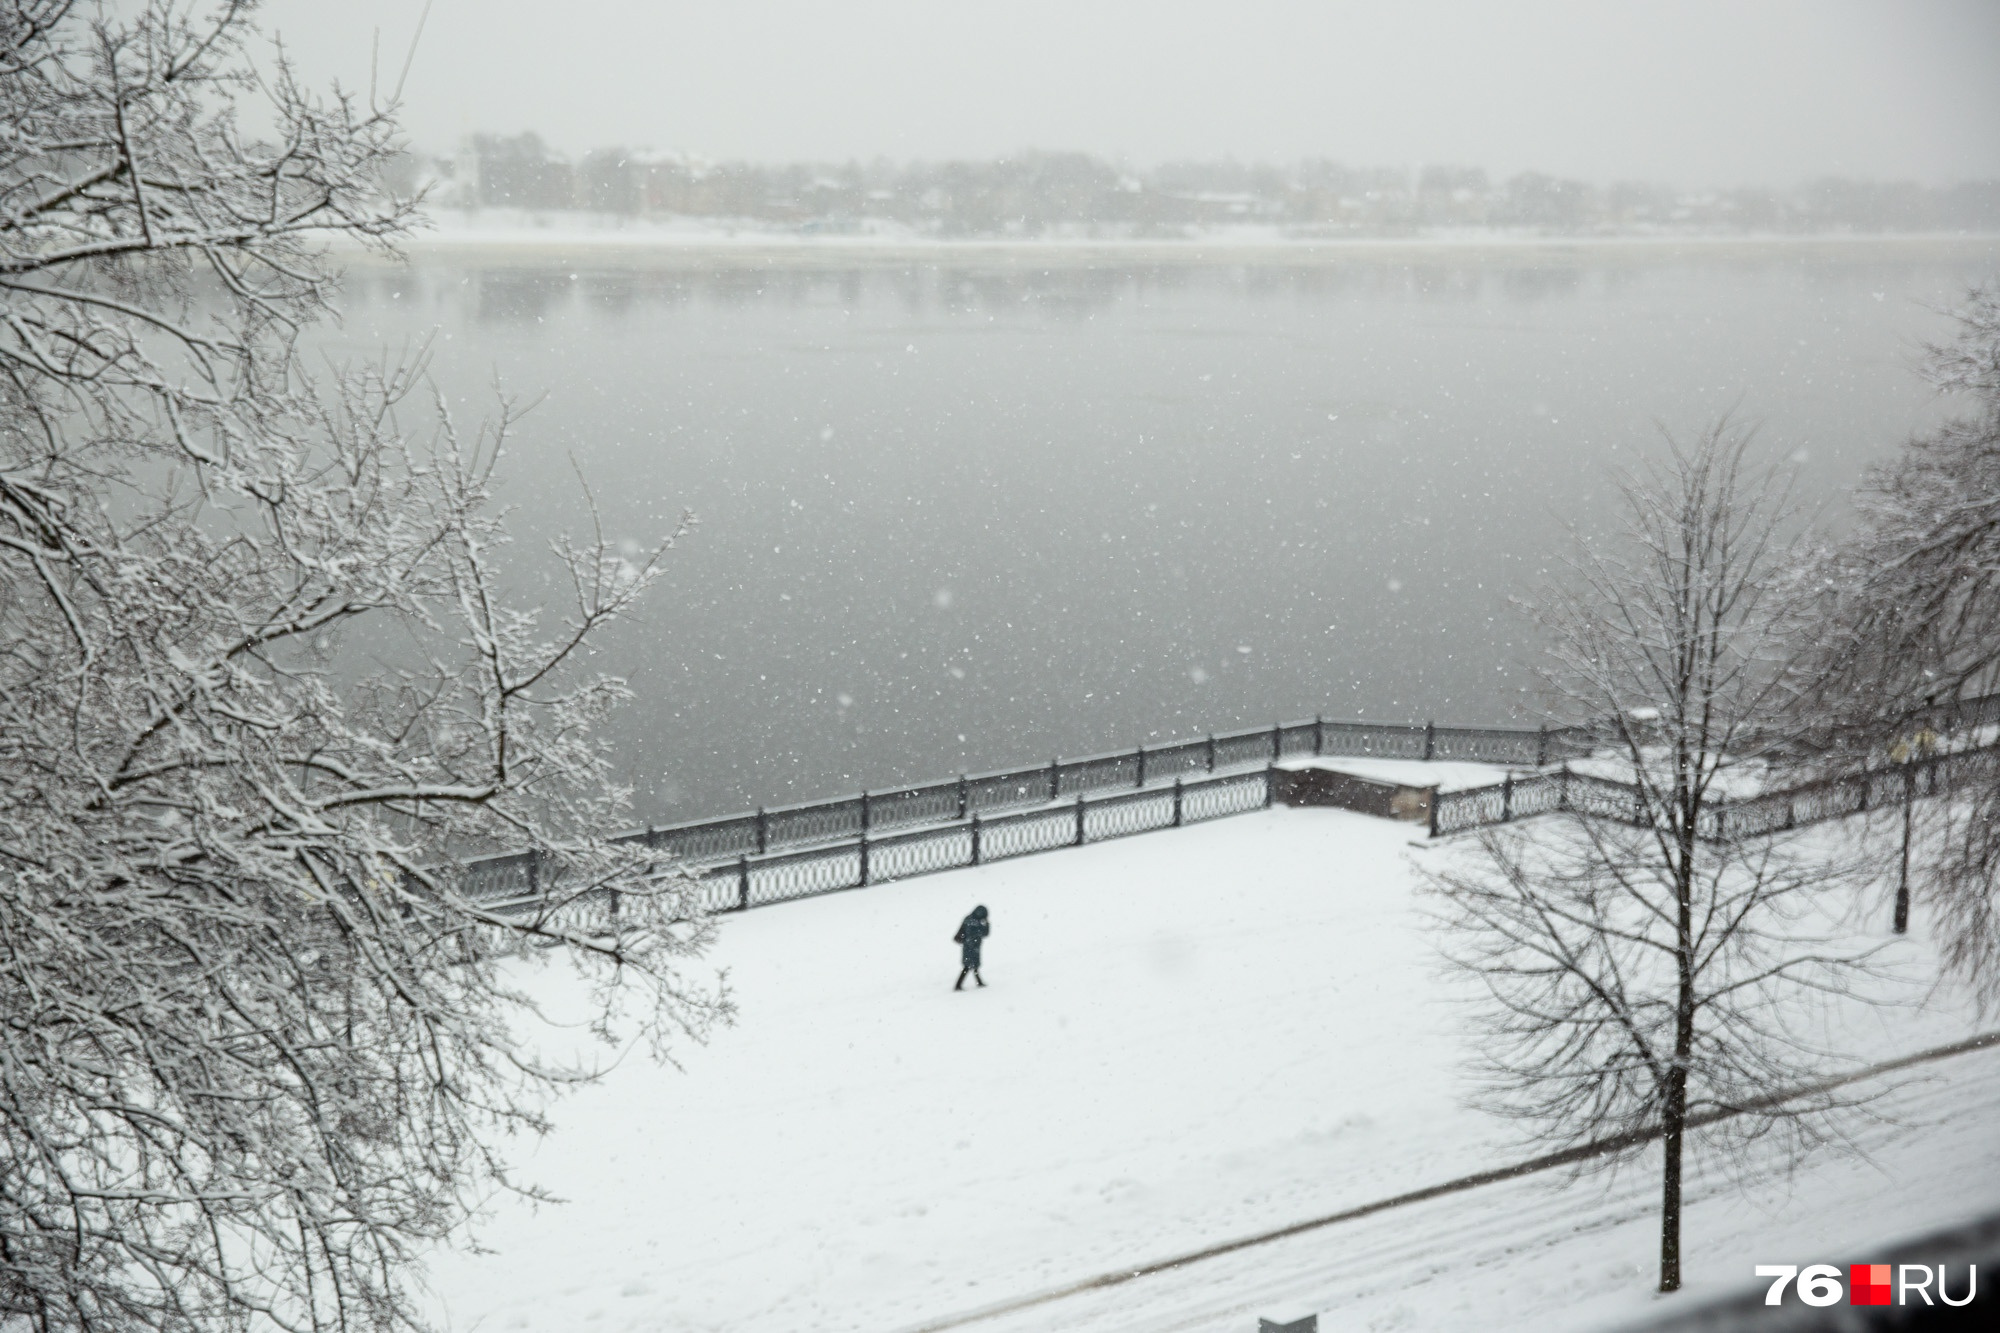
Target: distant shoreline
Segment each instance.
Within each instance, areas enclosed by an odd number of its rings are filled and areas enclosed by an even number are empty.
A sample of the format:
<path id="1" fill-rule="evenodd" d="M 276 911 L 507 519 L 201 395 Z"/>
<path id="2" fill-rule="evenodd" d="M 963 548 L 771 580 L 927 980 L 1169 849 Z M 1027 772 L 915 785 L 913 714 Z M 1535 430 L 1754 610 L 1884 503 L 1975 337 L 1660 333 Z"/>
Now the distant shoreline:
<path id="1" fill-rule="evenodd" d="M 1609 259 L 1661 262 L 1684 258 L 1749 258 L 1808 253 L 1827 259 L 1988 258 L 2000 266 L 2000 233 L 1608 235 L 1578 236 L 1466 231 L 1402 237 L 1293 237 L 1258 228 L 1186 238 L 1085 237 L 935 238 L 902 234 L 804 235 L 761 230 L 681 229 L 666 225 L 464 227 L 449 224 L 410 236 L 400 247 L 412 262 L 443 260 L 526 265 L 615 262 L 624 267 L 888 267 L 945 263 L 992 267 L 1097 266 L 1333 265 L 1357 262 L 1409 262 L 1509 256 L 1599 262 Z M 335 251 L 344 260 L 368 265 L 395 263 L 375 252 L 345 245 Z"/>

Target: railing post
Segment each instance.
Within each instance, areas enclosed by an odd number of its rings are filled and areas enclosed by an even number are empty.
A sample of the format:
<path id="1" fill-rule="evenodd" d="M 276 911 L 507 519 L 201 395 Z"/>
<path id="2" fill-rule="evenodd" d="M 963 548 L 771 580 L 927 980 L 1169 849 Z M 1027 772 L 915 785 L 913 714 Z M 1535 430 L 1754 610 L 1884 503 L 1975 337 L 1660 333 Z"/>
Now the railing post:
<path id="1" fill-rule="evenodd" d="M 1511 814 L 1513 777 L 1510 771 L 1503 778 L 1503 805 L 1501 818 L 1503 822 L 1511 822 Z"/>
<path id="2" fill-rule="evenodd" d="M 1052 758 L 1049 766 L 1048 801 L 1053 802 L 1059 798 L 1059 759 Z"/>
<path id="3" fill-rule="evenodd" d="M 1146 780 L 1146 748 L 1142 745 L 1137 748 L 1136 754 L 1137 758 L 1137 777 L 1134 788 L 1143 788 Z"/>
<path id="4" fill-rule="evenodd" d="M 963 774 L 958 777 L 957 798 L 957 819 L 962 821 L 967 818 L 969 810 L 969 786 L 967 776 Z"/>
<path id="5" fill-rule="evenodd" d="M 1263 807 L 1269 809 L 1274 805 L 1276 762 L 1267 765 L 1266 780 Z"/>
<path id="6" fill-rule="evenodd" d="M 1314 757 L 1323 757 L 1324 749 L 1324 724 L 1322 715 L 1316 712 L 1314 722 Z"/>
<path id="7" fill-rule="evenodd" d="M 860 833 L 864 838 L 871 825 L 871 801 L 869 792 L 864 789 L 860 794 L 859 825 Z"/>
<path id="8" fill-rule="evenodd" d="M 1075 845 L 1082 846 L 1085 842 L 1085 797 L 1080 791 L 1076 799 L 1075 815 Z"/>
<path id="9" fill-rule="evenodd" d="M 760 805 L 756 812 L 756 850 L 759 855 L 765 854 L 768 849 L 768 818 L 765 808 Z"/>
<path id="10" fill-rule="evenodd" d="M 540 893 L 539 879 L 540 857 L 539 853 L 531 850 L 527 855 L 527 872 L 526 876 L 528 893 L 529 897 L 539 897 Z"/>
<path id="11" fill-rule="evenodd" d="M 1209 773 L 1214 773 L 1217 765 L 1217 747 L 1214 733 L 1209 733 L 1206 739 L 1206 766 Z"/>
<path id="12" fill-rule="evenodd" d="M 1559 776 L 1557 809 L 1564 811 L 1571 810 L 1570 789 L 1570 766 L 1566 759 L 1562 764 Z"/>
<path id="13" fill-rule="evenodd" d="M 1435 748 L 1435 721 L 1427 721 L 1425 727 L 1424 760 L 1427 762 L 1433 759 Z"/>
<path id="14" fill-rule="evenodd" d="M 1282 732 L 1282 724 L 1274 724 L 1271 735 L 1271 759 L 1273 763 L 1281 758 Z"/>
<path id="15" fill-rule="evenodd" d="M 1538 724 L 1537 731 L 1536 754 L 1536 765 L 1538 769 L 1545 766 L 1547 753 L 1547 728 L 1546 721 Z"/>
<path id="16" fill-rule="evenodd" d="M 1439 810 L 1441 803 L 1441 793 L 1438 787 L 1434 786 L 1428 789 L 1427 810 L 1428 836 L 1435 839 L 1439 834 Z"/>
<path id="17" fill-rule="evenodd" d="M 981 863 L 981 821 L 979 815 L 975 814 L 970 819 L 971 865 L 978 867 Z"/>
<path id="18" fill-rule="evenodd" d="M 868 885 L 870 872 L 869 857 L 869 842 L 865 829 L 858 839 L 859 884 L 864 887 Z"/>
<path id="19" fill-rule="evenodd" d="M 1177 827 L 1183 826 L 1183 779 L 1178 776 L 1174 779 L 1172 817 L 1172 826 Z"/>
<path id="20" fill-rule="evenodd" d="M 738 910 L 745 910 L 749 906 L 750 886 L 747 861 L 747 857 L 739 854 L 738 861 Z"/>

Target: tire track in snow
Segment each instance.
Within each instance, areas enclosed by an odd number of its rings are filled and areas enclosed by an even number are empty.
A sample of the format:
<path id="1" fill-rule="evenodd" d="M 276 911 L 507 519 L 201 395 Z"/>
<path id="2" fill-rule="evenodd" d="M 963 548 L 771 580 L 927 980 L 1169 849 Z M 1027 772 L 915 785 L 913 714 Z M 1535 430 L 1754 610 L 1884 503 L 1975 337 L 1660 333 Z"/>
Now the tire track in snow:
<path id="1" fill-rule="evenodd" d="M 1587 1161 L 1658 1139 L 1659 1130 L 1647 1130 L 1605 1139 L 1461 1177 L 1333 1213 L 1127 1269 L 1115 1271 L 905 1328 L 901 1333 L 941 1333 L 1076 1296 L 1099 1291 L 1384 1212 Z M 1920 1065 L 2000 1045 L 2000 1030 L 1868 1066 L 1838 1076 L 1782 1091 L 1753 1103 L 1742 1110 L 1761 1109 Z M 1714 1112 L 1690 1119 L 1690 1128 L 1717 1122 L 1740 1112 Z M 1596 1226 L 1609 1226 L 1627 1220 L 1631 1205 L 1621 1205 L 1617 1215 L 1598 1218 Z M 1564 1229 L 1573 1230 L 1577 1220 L 1572 1209 Z M 1425 1251 L 1435 1251 L 1434 1235 L 1422 1243 Z"/>

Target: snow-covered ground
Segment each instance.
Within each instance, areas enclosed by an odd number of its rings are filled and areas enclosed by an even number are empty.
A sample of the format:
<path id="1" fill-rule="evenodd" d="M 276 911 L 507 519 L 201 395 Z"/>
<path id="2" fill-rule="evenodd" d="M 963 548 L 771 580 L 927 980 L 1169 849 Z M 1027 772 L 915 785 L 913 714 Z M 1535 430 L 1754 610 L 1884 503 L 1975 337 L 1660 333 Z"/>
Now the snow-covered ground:
<path id="1" fill-rule="evenodd" d="M 1534 1330 L 1538 1333 L 1588 1333 L 1643 1324 L 1652 1316 L 1719 1295 L 1769 1285 L 1753 1276 L 1757 1263 L 1873 1263 L 1888 1244 L 2000 1211 L 2000 1135 L 1994 1134 L 1992 1109 L 2000 1103 L 2000 1048 L 1991 1048 L 1905 1078 L 1874 1110 L 1889 1117 L 1860 1133 L 1864 1157 L 1827 1158 L 1788 1179 L 1774 1174 L 1749 1195 L 1698 1156 L 1691 1159 L 1683 1224 L 1688 1286 L 1674 1298 L 1657 1296 L 1658 1158 L 1649 1156 L 1615 1178 L 1574 1181 L 1557 1172 L 1486 1186 L 1263 1245 L 1146 1278 L 981 1319 L 937 1324 L 1003 1333 L 1058 1329 L 1105 1333 L 1248 1333 L 1262 1316 L 1283 1320 L 1318 1312 L 1325 1330 Z"/>
<path id="2" fill-rule="evenodd" d="M 1499 765 L 1456 761 L 1440 762 L 1343 756 L 1293 759 L 1280 762 L 1277 767 L 1285 770 L 1326 769 L 1376 781 L 1416 787 L 1436 787 L 1444 792 L 1491 786 L 1502 782 L 1510 771 L 1518 775 L 1536 771 L 1531 767 L 1510 769 Z"/>
<path id="3" fill-rule="evenodd" d="M 477 1237 L 491 1252 L 439 1255 L 431 1276 L 445 1322 L 456 1330 L 914 1329 L 1531 1155 L 1514 1128 L 1464 1107 L 1456 983 L 1439 975 L 1415 893 L 1411 826 L 1325 809 L 1279 810 L 765 909 L 726 921 L 720 951 L 741 1001 L 741 1022 L 672 1071 L 631 1057 L 604 1081 L 557 1107 L 555 1135 L 520 1154 L 525 1175 L 567 1199 L 551 1207 L 500 1201 Z M 1539 1178 L 1488 1187 L 975 1323 L 978 1329 L 1252 1329 L 1258 1314 L 1337 1311 L 1323 1328 L 1589 1328 L 1648 1309 L 1655 1184 L 1639 1170 L 1612 1189 Z M 1906 1124 L 1876 1132 L 1874 1166 L 1829 1157 L 1752 1201 L 1696 1180 L 1687 1233 L 1694 1287 L 1741 1286 L 1753 1262 L 1842 1261 L 1858 1245 L 2000 1205 L 2000 1153 L 1989 1115 L 2000 1094 L 2000 1052 L 1938 1064 L 1894 1101 Z M 1964 1037 L 1973 1023 L 1962 1005 L 1935 997 L 1926 1005 L 1854 1013 L 1846 1035 L 1858 1061 Z M 954 993 L 956 921 L 976 902 L 992 909 L 986 990 Z M 1925 946 L 1915 938 L 1893 946 L 1914 973 L 1925 969 Z M 563 984 L 554 974 L 534 981 L 560 1006 Z"/>

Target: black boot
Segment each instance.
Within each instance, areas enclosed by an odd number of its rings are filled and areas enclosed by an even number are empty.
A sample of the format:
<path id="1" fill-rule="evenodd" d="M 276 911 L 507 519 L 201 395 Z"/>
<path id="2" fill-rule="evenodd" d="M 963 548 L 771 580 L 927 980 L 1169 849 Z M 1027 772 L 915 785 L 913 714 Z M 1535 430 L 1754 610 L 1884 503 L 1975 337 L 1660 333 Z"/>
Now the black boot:
<path id="1" fill-rule="evenodd" d="M 978 987 L 983 988 L 987 985 L 979 974 L 977 970 L 974 970 L 973 975 Z"/>
<path id="2" fill-rule="evenodd" d="M 954 991 L 961 990 L 964 981 L 971 969 L 962 969 L 962 970 L 953 988 Z"/>

